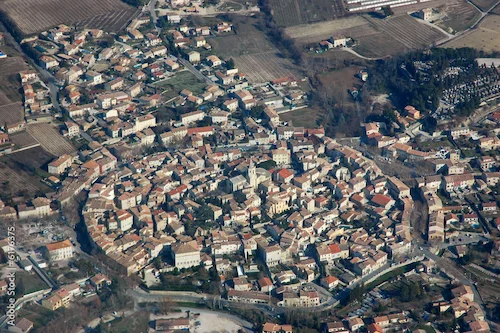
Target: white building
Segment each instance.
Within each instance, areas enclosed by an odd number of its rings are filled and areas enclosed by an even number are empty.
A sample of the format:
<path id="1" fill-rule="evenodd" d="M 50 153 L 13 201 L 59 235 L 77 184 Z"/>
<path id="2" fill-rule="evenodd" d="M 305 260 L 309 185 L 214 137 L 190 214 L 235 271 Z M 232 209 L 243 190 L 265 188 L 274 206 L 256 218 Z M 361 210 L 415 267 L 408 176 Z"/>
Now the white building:
<path id="1" fill-rule="evenodd" d="M 172 246 L 172 253 L 175 265 L 179 269 L 188 268 L 192 267 L 199 266 L 201 259 L 199 250 L 188 244 L 183 244 L 177 243 Z"/>

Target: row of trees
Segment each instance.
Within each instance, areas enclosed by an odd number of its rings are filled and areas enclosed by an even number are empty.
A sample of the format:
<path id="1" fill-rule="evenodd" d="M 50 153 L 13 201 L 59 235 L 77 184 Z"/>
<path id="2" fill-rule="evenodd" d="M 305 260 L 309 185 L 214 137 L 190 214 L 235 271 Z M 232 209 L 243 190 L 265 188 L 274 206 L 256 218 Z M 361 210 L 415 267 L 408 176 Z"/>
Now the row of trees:
<path id="1" fill-rule="evenodd" d="M 264 14 L 264 23 L 259 27 L 268 35 L 271 40 L 285 56 L 292 59 L 296 64 L 300 65 L 303 61 L 302 54 L 302 50 L 296 45 L 294 40 L 285 33 L 283 28 L 279 27 L 275 22 L 273 18 L 271 5 L 269 0 L 259 0 L 259 5 L 261 9 Z"/>

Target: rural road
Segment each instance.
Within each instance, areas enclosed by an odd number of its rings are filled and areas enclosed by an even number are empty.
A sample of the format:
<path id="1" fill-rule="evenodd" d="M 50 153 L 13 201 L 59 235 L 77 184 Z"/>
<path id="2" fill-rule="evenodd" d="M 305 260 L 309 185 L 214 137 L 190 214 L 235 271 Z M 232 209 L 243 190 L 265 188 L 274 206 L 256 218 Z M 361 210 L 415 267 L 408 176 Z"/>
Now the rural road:
<path id="1" fill-rule="evenodd" d="M 372 58 L 363 56 L 358 53 L 352 49 L 347 47 L 344 47 L 340 49 L 343 51 L 348 52 L 362 59 L 372 61 L 383 59 L 388 57 Z"/>
<path id="2" fill-rule="evenodd" d="M 160 28 L 156 25 L 157 21 L 156 11 L 155 7 L 156 7 L 157 0 L 151 0 L 147 5 L 143 7 L 142 11 L 145 12 L 145 11 L 149 11 L 150 14 L 153 21 L 154 26 L 158 33 L 162 32 L 161 31 L 161 28 Z"/>
<path id="3" fill-rule="evenodd" d="M 433 253 L 429 250 L 428 246 L 422 245 L 417 250 L 427 258 L 435 262 L 437 267 L 448 275 L 457 280 L 461 284 L 466 285 L 471 287 L 474 294 L 474 299 L 484 310 L 484 304 L 480 295 L 474 283 L 469 280 L 466 275 L 462 273 L 457 269 L 456 264 L 449 259 L 440 257 Z"/>
<path id="4" fill-rule="evenodd" d="M 496 7 L 500 4 L 500 1 L 496 2 L 493 6 L 486 11 L 482 11 L 479 7 L 472 2 L 473 1 L 468 0 L 467 2 L 476 8 L 476 9 L 480 14 L 480 16 L 469 28 L 454 35 L 450 38 L 440 41 L 435 45 L 438 46 L 444 44 L 452 40 L 458 39 L 466 35 L 478 26 L 481 21 Z"/>

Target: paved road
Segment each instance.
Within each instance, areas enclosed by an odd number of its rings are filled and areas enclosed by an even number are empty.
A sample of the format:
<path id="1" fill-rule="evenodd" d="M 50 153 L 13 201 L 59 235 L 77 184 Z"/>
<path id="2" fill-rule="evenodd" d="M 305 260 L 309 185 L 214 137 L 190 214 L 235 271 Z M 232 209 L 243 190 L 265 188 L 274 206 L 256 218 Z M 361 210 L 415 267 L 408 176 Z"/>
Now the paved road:
<path id="1" fill-rule="evenodd" d="M 496 2 L 493 6 L 486 11 L 482 11 L 479 7 L 472 2 L 472 1 L 468 0 L 467 2 L 476 8 L 476 10 L 480 13 L 480 17 L 467 29 L 463 31 L 459 32 L 452 37 L 450 38 L 445 39 L 435 44 L 439 46 L 453 39 L 456 39 L 467 34 L 477 27 L 482 20 L 498 5 L 500 4 L 500 1 Z"/>
<path id="2" fill-rule="evenodd" d="M 188 61 L 184 59 L 180 58 L 178 58 L 179 62 L 181 62 L 185 68 L 195 75 L 196 78 L 201 81 L 205 81 L 207 83 L 205 84 L 211 85 L 215 84 L 214 82 L 207 77 L 197 69 Z"/>
<path id="3" fill-rule="evenodd" d="M 352 54 L 362 59 L 372 61 L 388 58 L 389 57 L 380 57 L 374 58 L 370 57 L 366 57 L 358 53 L 351 48 L 349 47 L 342 47 L 341 50 Z"/>
<path id="4" fill-rule="evenodd" d="M 29 261 L 32 263 L 33 269 L 45 283 L 49 286 L 54 289 L 58 286 L 57 285 L 52 278 L 49 277 L 38 265 L 38 264 L 35 259 L 30 256 L 28 256 Z"/>
<path id="5" fill-rule="evenodd" d="M 456 279 L 459 283 L 464 285 L 471 286 L 474 294 L 474 298 L 477 303 L 484 309 L 484 305 L 481 297 L 474 283 L 470 281 L 468 277 L 458 270 L 455 263 L 449 259 L 440 257 L 433 253 L 426 247 L 422 246 L 420 251 L 424 255 L 429 259 L 435 262 L 437 267 L 438 267 L 447 274 Z"/>
<path id="6" fill-rule="evenodd" d="M 16 300 L 15 306 L 16 310 L 18 310 L 22 308 L 24 304 L 34 301 L 38 301 L 40 300 L 47 294 L 52 290 L 50 289 L 45 290 L 47 291 L 42 291 L 38 294 L 28 297 L 24 297 Z M 4 315 L 0 318 L 0 328 L 3 328 L 7 323 L 8 317 Z"/>
<path id="7" fill-rule="evenodd" d="M 160 28 L 156 25 L 157 21 L 156 11 L 155 7 L 156 7 L 157 0 L 151 0 L 147 5 L 143 7 L 142 11 L 144 12 L 149 11 L 150 14 L 153 21 L 154 26 L 158 33 L 162 32 L 161 31 L 161 28 Z"/>
<path id="8" fill-rule="evenodd" d="M 476 243 L 480 242 L 481 241 L 485 242 L 488 241 L 488 238 L 482 235 L 474 235 L 470 236 L 458 236 L 453 238 L 458 240 L 456 241 L 452 241 L 448 243 L 444 243 L 439 246 L 443 249 L 445 249 L 452 246 L 465 245 Z M 461 241 L 457 239 L 462 239 Z"/>

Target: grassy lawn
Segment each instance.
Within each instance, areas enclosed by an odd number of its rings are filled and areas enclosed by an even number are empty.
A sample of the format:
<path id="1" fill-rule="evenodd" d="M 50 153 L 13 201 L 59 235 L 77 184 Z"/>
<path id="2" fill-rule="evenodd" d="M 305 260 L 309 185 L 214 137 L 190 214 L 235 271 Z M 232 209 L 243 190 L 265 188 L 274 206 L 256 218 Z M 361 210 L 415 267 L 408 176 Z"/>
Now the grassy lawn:
<path id="1" fill-rule="evenodd" d="M 365 286 L 365 290 L 370 290 L 382 283 L 390 280 L 401 274 L 405 273 L 413 269 L 417 266 L 417 263 L 414 263 L 407 265 L 393 270 L 383 275 Z"/>
<path id="2" fill-rule="evenodd" d="M 416 328 L 424 330 L 427 333 L 433 333 L 437 332 L 435 330 L 432 326 L 426 325 L 420 325 Z"/>
<path id="3" fill-rule="evenodd" d="M 20 282 L 24 288 L 24 294 L 28 294 L 44 289 L 49 288 L 33 271 L 33 274 L 31 274 L 23 271 L 21 272 L 16 272 L 16 279 L 18 282 L 18 287 Z"/>
<path id="4" fill-rule="evenodd" d="M 437 141 L 431 140 L 419 143 L 418 145 L 421 150 L 424 151 L 438 150 L 442 148 L 453 148 L 453 145 L 446 139 L 442 141 L 440 140 Z"/>
<path id="5" fill-rule="evenodd" d="M 137 312 L 131 316 L 122 319 L 120 318 L 113 321 L 109 322 L 111 328 L 110 332 L 122 333 L 123 332 L 147 332 L 149 327 L 149 314 L 146 312 Z"/>
<path id="6" fill-rule="evenodd" d="M 313 128 L 318 127 L 319 118 L 323 111 L 317 108 L 305 108 L 297 110 L 288 112 L 280 115 L 280 117 L 283 121 L 292 122 L 294 126 L 302 126 L 308 128 Z"/>
<path id="7" fill-rule="evenodd" d="M 50 310 L 36 304 L 26 306 L 21 309 L 18 315 L 19 318 L 23 317 L 26 318 L 34 323 L 34 328 L 38 328 L 43 327 L 51 320 L 55 313 L 56 312 L 50 311 Z"/>
<path id="8" fill-rule="evenodd" d="M 206 85 L 204 82 L 201 82 L 190 72 L 186 70 L 178 73 L 173 77 L 155 84 L 159 87 L 165 88 L 167 90 L 164 94 L 167 98 L 171 98 L 177 96 L 180 91 L 184 89 L 188 89 L 196 95 L 202 93 Z"/>

